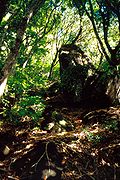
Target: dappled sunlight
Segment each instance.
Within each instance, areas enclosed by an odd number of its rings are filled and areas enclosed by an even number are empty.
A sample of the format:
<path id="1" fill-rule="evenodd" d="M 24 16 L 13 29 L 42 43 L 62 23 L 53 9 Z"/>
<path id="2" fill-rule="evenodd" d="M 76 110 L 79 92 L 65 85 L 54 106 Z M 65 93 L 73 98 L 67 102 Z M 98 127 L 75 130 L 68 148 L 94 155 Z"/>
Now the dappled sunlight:
<path id="1" fill-rule="evenodd" d="M 32 122 L 30 118 L 26 116 L 25 118 L 21 119 L 21 126 L 16 127 L 15 134 L 14 142 L 10 146 L 10 151 L 12 162 L 10 167 L 15 170 L 19 166 L 19 173 L 21 173 L 30 167 L 30 171 L 35 172 L 31 168 L 35 169 L 39 166 L 39 162 L 43 162 L 43 157 L 46 155 L 49 161 L 49 152 L 45 149 L 43 152 L 41 142 L 47 147 L 50 142 L 54 142 L 57 146 L 59 150 L 63 155 L 63 159 L 61 162 L 65 169 L 62 171 L 60 167 L 60 172 L 62 172 L 63 179 L 73 178 L 73 179 L 86 177 L 86 179 L 96 177 L 96 173 L 100 174 L 101 169 L 103 173 L 106 172 L 109 166 L 110 170 L 111 173 L 113 169 L 113 163 L 116 168 L 120 169 L 119 168 L 119 160 L 118 153 L 120 149 L 120 141 L 116 134 L 118 134 L 114 128 L 114 124 L 112 125 L 113 127 L 112 131 L 114 131 L 114 136 L 116 139 L 113 138 L 113 134 L 111 132 L 111 126 L 108 126 L 107 130 L 99 121 L 94 123 L 91 121 L 93 119 L 98 118 L 98 114 L 101 114 L 101 110 L 97 111 L 97 117 L 96 114 L 96 110 L 92 111 L 92 119 L 90 121 L 91 124 L 88 125 L 83 123 L 84 119 L 81 113 L 84 113 L 84 108 L 83 110 L 78 108 L 73 109 L 65 108 L 61 109 L 55 108 L 52 114 L 52 118 L 63 118 L 66 123 L 68 118 L 70 122 L 74 126 L 74 130 L 57 132 L 54 132 L 54 127 L 48 133 L 48 130 L 43 130 L 36 126 L 37 127 L 30 128 L 33 126 L 31 124 Z M 112 108 L 108 109 L 104 109 L 104 117 L 102 108 L 102 115 L 103 116 L 105 121 L 107 117 L 105 112 L 109 112 L 112 110 L 111 116 L 115 115 L 119 110 L 118 108 L 114 108 L 114 113 Z M 48 173 L 47 168 L 41 173 L 46 175 Z M 54 172 L 50 171 L 50 173 L 56 174 L 56 169 Z M 87 112 L 87 118 L 89 114 L 91 117 L 91 113 Z M 1 164 L 0 167 L 3 168 L 5 164 Z M 25 165 L 21 167 L 21 161 Z M 31 123 L 28 129 L 28 123 Z M 16 176 L 12 176 L 17 178 L 17 173 Z M 60 117 L 60 111 L 62 114 Z M 6 161 L 10 160 L 8 158 Z M 61 126 L 65 124 L 63 123 Z M 106 175 L 102 175 L 103 177 Z"/>
<path id="2" fill-rule="evenodd" d="M 39 180 L 47 180 L 51 179 L 60 180 L 120 180 L 120 82 L 119 37 L 119 26 L 120 28 L 118 1 L 78 0 L 69 1 L 57 0 L 26 0 L 16 1 L 0 0 L 1 11 L 0 18 L 1 27 L 0 35 L 1 39 L 0 44 L 0 111 L 0 180 Z"/>

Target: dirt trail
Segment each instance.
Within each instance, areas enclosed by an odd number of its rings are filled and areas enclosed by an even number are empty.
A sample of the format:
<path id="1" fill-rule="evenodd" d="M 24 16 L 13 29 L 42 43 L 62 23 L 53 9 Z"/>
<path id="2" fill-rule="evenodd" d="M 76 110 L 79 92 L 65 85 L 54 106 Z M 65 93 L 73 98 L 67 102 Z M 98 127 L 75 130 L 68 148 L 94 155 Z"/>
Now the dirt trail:
<path id="1" fill-rule="evenodd" d="M 29 119 L 25 119 L 20 121 L 19 125 L 8 124 L 8 123 L 1 127 L 0 138 L 1 142 L 0 157 L 0 180 L 7 180 L 11 179 L 20 180 L 24 179 L 28 180 L 47 179 L 65 179 L 70 180 L 75 179 L 87 180 L 91 179 L 100 180 L 106 179 L 107 180 L 120 180 L 120 130 L 119 132 L 120 125 L 120 107 L 112 107 L 104 109 L 85 109 L 74 107 L 55 107 L 52 110 L 51 120 L 46 123 L 46 128 L 44 125 L 43 131 L 39 126 L 34 128 L 33 122 Z M 8 155 L 3 155 L 3 149 L 5 146 L 9 147 L 10 151 Z M 49 124 L 54 122 L 54 126 L 49 130 Z M 46 120 L 44 118 L 43 122 Z"/>

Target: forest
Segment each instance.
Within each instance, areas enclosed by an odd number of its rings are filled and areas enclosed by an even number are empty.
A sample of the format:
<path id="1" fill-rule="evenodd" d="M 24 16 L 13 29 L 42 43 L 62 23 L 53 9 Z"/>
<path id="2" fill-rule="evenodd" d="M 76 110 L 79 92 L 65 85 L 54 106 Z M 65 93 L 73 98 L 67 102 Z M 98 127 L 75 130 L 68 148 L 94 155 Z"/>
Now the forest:
<path id="1" fill-rule="evenodd" d="M 101 180 L 120 180 L 120 1 L 118 0 L 0 0 L 0 101 L 0 180 Z"/>

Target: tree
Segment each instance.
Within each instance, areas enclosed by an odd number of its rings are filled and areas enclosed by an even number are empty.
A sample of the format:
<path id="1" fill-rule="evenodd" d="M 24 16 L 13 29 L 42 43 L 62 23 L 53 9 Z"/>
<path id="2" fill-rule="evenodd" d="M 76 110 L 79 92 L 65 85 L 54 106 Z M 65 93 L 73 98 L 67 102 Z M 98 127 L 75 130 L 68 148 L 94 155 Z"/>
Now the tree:
<path id="1" fill-rule="evenodd" d="M 1 8 L 0 17 L 0 22 L 1 22 L 3 17 L 4 17 L 7 10 L 7 7 L 9 3 L 9 0 L 1 0 L 0 3 L 0 7 L 3 7 Z"/>
<path id="2" fill-rule="evenodd" d="M 3 15 L 1 17 L 1 29 L 0 33 L 1 39 L 0 44 L 1 48 L 0 55 L 1 53 L 0 70 L 0 94 L 3 94 L 7 82 L 7 87 L 2 100 L 8 100 L 8 110 L 10 113 L 10 108 L 16 118 L 16 112 L 22 116 L 29 112 L 29 106 L 34 106 L 35 102 L 40 105 L 40 93 L 42 88 L 47 86 L 52 81 L 60 81 L 60 72 L 59 70 L 60 66 L 58 58 L 63 47 L 63 52 L 67 50 L 64 48 L 70 45 L 74 45 L 78 47 L 79 51 L 81 51 L 80 58 L 82 65 L 90 63 L 94 70 L 90 67 L 88 71 L 88 76 L 95 74 L 98 78 L 97 74 L 99 70 L 108 72 L 101 78 L 106 80 L 112 72 L 107 62 L 107 60 L 112 68 L 117 66 L 119 62 L 118 56 L 119 42 L 119 32 L 118 11 L 114 7 L 116 3 L 110 0 L 111 4 L 109 9 L 105 1 L 101 0 L 100 1 L 94 0 L 93 1 L 87 0 L 80 1 L 76 0 L 72 1 L 54 0 L 49 1 L 27 0 L 28 1 L 23 0 L 19 1 L 11 0 L 5 5 L 7 5 Z M 78 74 L 83 71 L 78 68 L 73 69 L 73 77 L 71 69 L 69 70 L 71 77 L 68 82 L 71 83 L 75 82 L 75 87 L 72 83 L 74 94 L 80 94 L 82 89 L 79 85 L 83 86 L 88 87 L 86 81 L 86 75 L 83 83 L 77 80 L 75 69 L 78 70 Z M 96 89 L 96 84 L 100 85 L 97 79 L 91 89 Z M 68 87 L 67 81 L 65 78 L 64 84 Z M 115 53 L 112 54 L 116 57 L 115 58 L 111 56 L 114 49 Z M 36 97 L 30 95 L 35 93 Z M 48 82 L 48 74 L 50 78 Z M 88 90 L 90 94 L 93 92 Z M 79 79 L 82 79 L 80 74 Z M 96 94 L 98 97 L 98 90 Z M 74 57 L 70 60 L 73 61 Z M 40 112 L 39 109 L 36 111 Z M 67 52 L 71 55 L 73 54 Z"/>
<path id="3" fill-rule="evenodd" d="M 13 45 L 12 48 L 11 48 L 5 63 L 4 67 L 2 69 L 2 76 L 0 80 L 0 96 L 2 96 L 4 92 L 5 87 L 8 79 L 8 77 L 10 74 L 12 70 L 16 63 L 16 59 L 18 55 L 21 43 L 22 43 L 23 37 L 28 24 L 31 19 L 37 12 L 42 6 L 45 2 L 45 0 L 40 0 L 42 1 L 37 0 L 33 0 L 31 1 L 30 1 L 28 5 L 25 9 L 25 10 L 24 14 L 20 20 L 18 28 L 16 32 L 16 37 Z"/>
<path id="4" fill-rule="evenodd" d="M 47 66 L 51 66 L 49 65 L 52 64 L 50 72 L 50 76 L 51 76 L 53 68 L 58 62 L 58 57 L 59 51 L 62 45 L 67 44 L 74 44 L 78 45 L 85 54 L 91 59 L 93 64 L 97 67 L 99 66 L 98 62 L 103 62 L 106 58 L 110 65 L 116 67 L 119 63 L 119 51 L 118 28 L 118 23 L 119 13 L 116 8 L 117 2 L 109 1 L 111 2 L 101 0 L 101 1 L 93 0 L 95 1 L 86 0 L 80 1 L 76 0 L 70 1 L 57 0 L 47 1 L 30 0 L 26 1 L 23 0 L 18 2 L 11 0 L 8 4 L 2 19 L 1 24 L 1 53 L 1 63 L 0 61 L 1 77 L 0 81 L 1 95 L 2 95 L 7 82 L 7 80 L 12 71 L 15 70 L 15 66 L 17 63 L 16 69 L 29 67 L 30 71 L 32 66 L 37 70 L 37 79 L 39 79 L 39 72 L 38 68 L 40 65 L 40 71 L 42 68 L 42 74 L 47 74 L 46 70 L 45 70 L 41 64 L 41 62 Z M 46 68 L 48 72 L 50 68 Z M 109 3 L 111 3 L 109 8 L 108 5 Z M 115 24 L 116 22 L 116 26 L 112 26 Z M 30 81 L 34 82 L 33 79 Z M 100 60 L 100 55 L 102 60 Z"/>
<path id="5" fill-rule="evenodd" d="M 119 6 L 119 1 L 115 0 L 117 1 L 107 0 L 108 1 L 102 0 L 96 0 L 92 1 L 90 0 L 82 1 L 84 0 L 79 1 L 75 0 L 73 2 L 74 6 L 79 10 L 79 13 L 81 10 L 84 11 L 90 20 L 92 24 L 94 32 L 98 41 L 102 51 L 106 59 L 109 63 L 111 66 L 115 67 L 120 64 L 120 40 L 119 42 L 118 38 L 114 44 L 116 45 L 113 45 L 110 41 L 110 37 L 111 35 L 110 30 L 114 24 L 111 22 L 116 22 L 118 28 L 117 33 L 118 34 L 119 34 L 120 26 L 120 14 L 118 6 Z M 100 33 L 103 33 L 103 36 L 101 37 Z"/>

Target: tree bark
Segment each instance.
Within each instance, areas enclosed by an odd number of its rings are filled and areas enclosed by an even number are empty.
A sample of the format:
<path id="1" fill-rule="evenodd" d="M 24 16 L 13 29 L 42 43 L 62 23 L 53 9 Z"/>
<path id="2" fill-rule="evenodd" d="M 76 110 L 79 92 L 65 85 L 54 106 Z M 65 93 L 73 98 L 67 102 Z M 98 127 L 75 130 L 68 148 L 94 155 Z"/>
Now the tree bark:
<path id="1" fill-rule="evenodd" d="M 0 0 L 0 23 L 5 15 L 9 1 L 10 0 Z"/>

